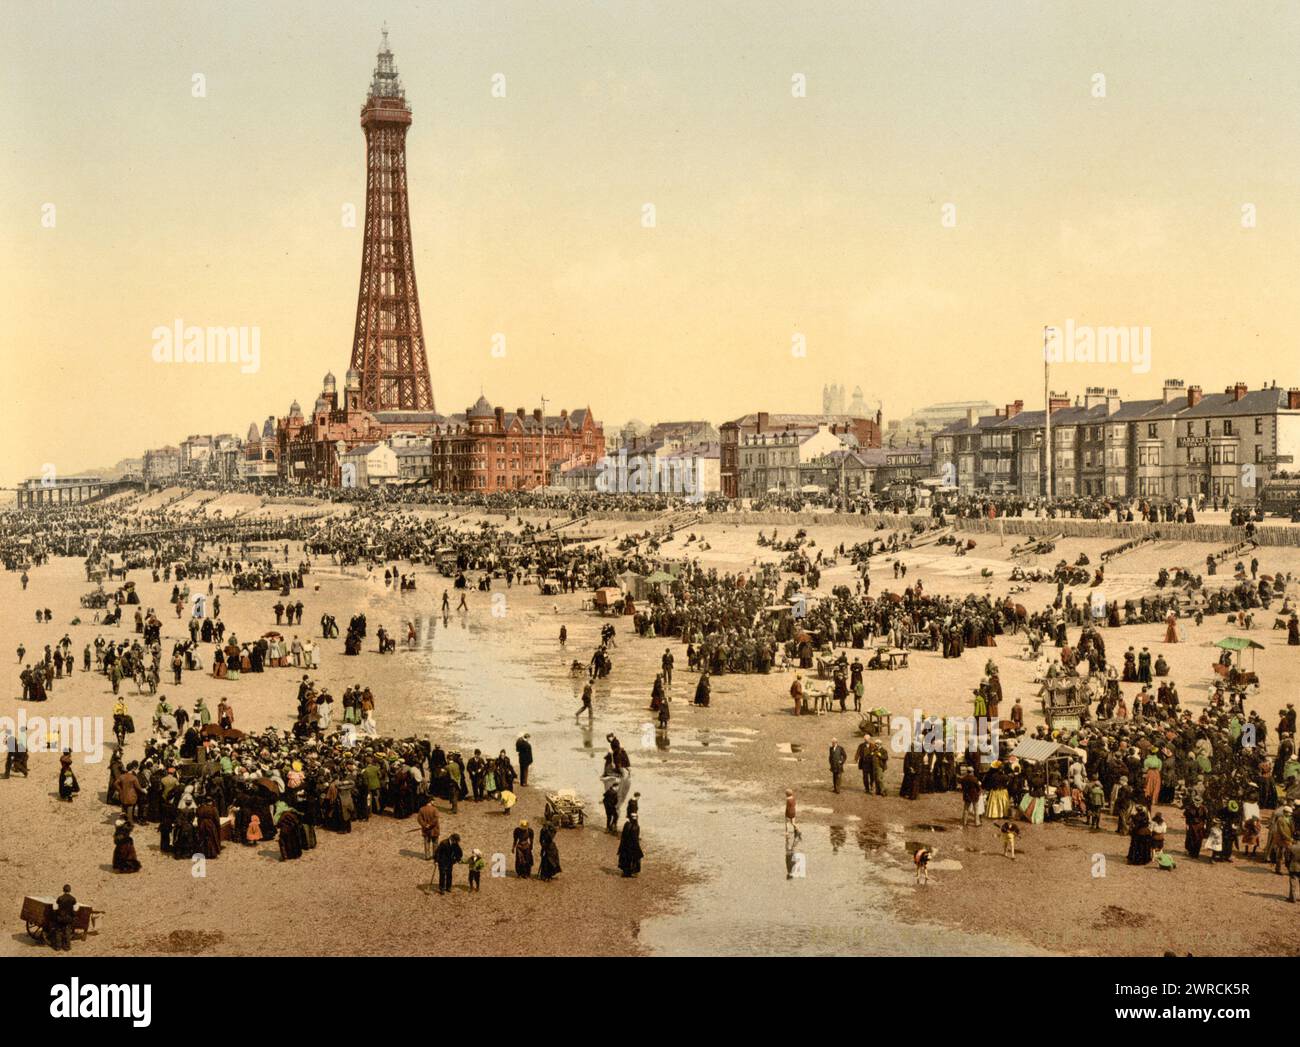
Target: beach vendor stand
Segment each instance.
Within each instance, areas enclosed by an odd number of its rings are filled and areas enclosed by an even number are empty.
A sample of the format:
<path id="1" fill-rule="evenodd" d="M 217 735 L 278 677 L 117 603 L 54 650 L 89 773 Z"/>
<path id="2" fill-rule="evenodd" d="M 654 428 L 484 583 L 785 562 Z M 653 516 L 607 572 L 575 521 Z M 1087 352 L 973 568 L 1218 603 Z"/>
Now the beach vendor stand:
<path id="1" fill-rule="evenodd" d="M 865 736 L 881 737 L 889 734 L 892 715 L 890 711 L 882 707 L 865 711 L 860 718 L 859 733 Z"/>
<path id="2" fill-rule="evenodd" d="M 1039 824 L 1049 818 L 1055 820 L 1070 819 L 1086 815 L 1086 810 L 1077 808 L 1070 793 L 1064 767 L 1073 759 L 1086 759 L 1086 751 L 1053 740 L 1025 738 L 1021 740 L 1010 753 L 1010 758 L 1032 766 L 1030 776 L 1040 775 L 1044 794 L 1040 796 L 1033 795 L 1034 790 L 1025 793 L 1018 807 L 1022 816 L 1033 824 Z M 1055 785 L 1051 785 L 1053 763 L 1059 765 Z"/>
<path id="3" fill-rule="evenodd" d="M 1264 645 L 1248 638 L 1238 637 L 1226 637 L 1214 643 L 1216 648 L 1232 653 L 1235 657 L 1235 663 L 1226 665 L 1216 661 L 1212 668 L 1214 672 L 1223 678 L 1230 688 L 1243 688 L 1251 684 L 1258 686 L 1258 677 L 1255 671 L 1254 650 L 1264 649 Z M 1242 652 L 1248 648 L 1251 652 L 1251 669 L 1246 671 L 1242 666 Z"/>

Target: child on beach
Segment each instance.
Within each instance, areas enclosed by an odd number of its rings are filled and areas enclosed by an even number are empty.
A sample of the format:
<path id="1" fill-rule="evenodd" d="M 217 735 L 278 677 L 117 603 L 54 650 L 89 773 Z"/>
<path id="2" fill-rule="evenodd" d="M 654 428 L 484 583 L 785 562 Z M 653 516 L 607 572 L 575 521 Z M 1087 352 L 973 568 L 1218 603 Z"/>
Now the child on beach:
<path id="1" fill-rule="evenodd" d="M 785 792 L 786 801 L 785 810 L 786 828 L 787 832 L 792 831 L 797 837 L 800 833 L 796 821 L 796 802 L 794 794 L 792 790 L 787 789 Z"/>
<path id="2" fill-rule="evenodd" d="M 479 892 L 481 888 L 481 875 L 486 863 L 479 849 L 473 849 L 467 862 L 468 870 L 468 879 L 469 889 L 474 892 Z"/>

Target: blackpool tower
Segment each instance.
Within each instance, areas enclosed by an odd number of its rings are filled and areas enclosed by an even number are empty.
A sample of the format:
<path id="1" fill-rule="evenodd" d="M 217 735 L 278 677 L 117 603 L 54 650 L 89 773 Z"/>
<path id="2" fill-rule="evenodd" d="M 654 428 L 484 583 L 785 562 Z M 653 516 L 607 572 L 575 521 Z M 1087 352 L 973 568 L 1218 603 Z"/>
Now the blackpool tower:
<path id="1" fill-rule="evenodd" d="M 359 407 L 369 411 L 434 411 L 434 401 L 423 335 L 412 249 L 406 172 L 405 135 L 413 119 L 388 45 L 386 27 L 368 97 L 360 113 L 367 145 L 367 180 L 363 250 L 351 367 L 360 386 Z"/>

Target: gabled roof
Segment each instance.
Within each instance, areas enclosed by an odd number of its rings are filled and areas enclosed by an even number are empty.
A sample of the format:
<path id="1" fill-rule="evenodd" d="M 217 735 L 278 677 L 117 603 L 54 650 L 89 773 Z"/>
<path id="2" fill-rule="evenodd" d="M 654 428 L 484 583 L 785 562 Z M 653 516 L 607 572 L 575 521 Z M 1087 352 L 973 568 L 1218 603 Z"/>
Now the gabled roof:
<path id="1" fill-rule="evenodd" d="M 1234 401 L 1232 396 L 1226 393 L 1206 395 L 1195 407 L 1187 408 L 1184 417 L 1214 417 L 1248 415 L 1260 415 L 1272 413 L 1279 407 L 1286 407 L 1286 390 L 1275 388 L 1248 391 L 1240 400 Z"/>
<path id="2" fill-rule="evenodd" d="M 1163 403 L 1162 399 L 1149 399 L 1145 400 L 1130 401 L 1123 403 L 1115 413 L 1109 416 L 1108 421 L 1131 421 L 1139 419 Z"/>

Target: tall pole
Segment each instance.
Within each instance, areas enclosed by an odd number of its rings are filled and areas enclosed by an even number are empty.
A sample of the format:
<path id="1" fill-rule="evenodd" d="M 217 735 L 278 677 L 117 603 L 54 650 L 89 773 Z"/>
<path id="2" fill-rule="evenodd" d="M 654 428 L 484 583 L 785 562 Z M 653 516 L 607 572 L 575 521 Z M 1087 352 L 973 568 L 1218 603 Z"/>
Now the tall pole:
<path id="1" fill-rule="evenodd" d="M 1050 363 L 1048 346 L 1049 334 L 1051 328 L 1045 325 L 1043 350 L 1044 370 L 1045 435 L 1046 477 L 1045 497 L 1049 504 L 1053 495 L 1053 453 L 1051 435 Z"/>
<path id="2" fill-rule="evenodd" d="M 549 480 L 545 449 L 546 407 L 548 401 L 543 395 L 540 399 L 542 408 L 541 431 L 541 462 L 543 477 L 542 488 L 549 486 Z"/>

